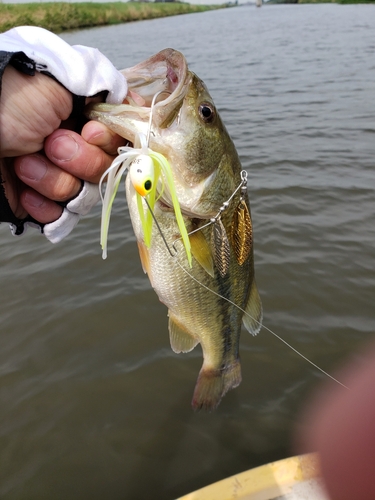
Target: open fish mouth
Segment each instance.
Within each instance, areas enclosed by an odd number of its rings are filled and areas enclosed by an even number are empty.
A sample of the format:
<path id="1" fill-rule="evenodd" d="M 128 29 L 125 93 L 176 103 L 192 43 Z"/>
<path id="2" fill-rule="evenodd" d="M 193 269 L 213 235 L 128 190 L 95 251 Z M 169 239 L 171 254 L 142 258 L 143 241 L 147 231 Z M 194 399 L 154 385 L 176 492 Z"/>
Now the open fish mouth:
<path id="1" fill-rule="evenodd" d="M 105 103 L 87 105 L 86 114 L 89 119 L 95 119 L 105 124 L 114 131 L 130 142 L 134 147 L 138 147 L 137 136 L 142 134 L 152 141 L 153 136 L 157 135 L 158 129 L 166 129 L 175 121 L 188 90 L 188 84 L 191 78 L 185 58 L 181 53 L 172 49 L 166 49 L 133 67 L 121 71 L 128 83 L 128 94 L 121 105 L 113 105 Z M 152 109 L 152 123 L 149 122 Z M 158 150 L 153 143 L 153 149 Z"/>
<path id="2" fill-rule="evenodd" d="M 164 128 L 170 124 L 171 114 L 174 120 L 178 114 L 176 111 L 182 103 L 187 91 L 187 85 L 189 78 L 188 69 L 185 57 L 179 52 L 172 49 L 165 49 L 141 63 L 131 68 L 125 69 L 121 71 L 128 83 L 128 94 L 123 104 L 130 106 L 126 109 L 127 115 L 132 112 L 139 115 L 141 121 L 150 117 L 151 105 L 153 110 L 153 126 Z M 125 137 L 133 142 L 134 138 L 130 137 Z"/>

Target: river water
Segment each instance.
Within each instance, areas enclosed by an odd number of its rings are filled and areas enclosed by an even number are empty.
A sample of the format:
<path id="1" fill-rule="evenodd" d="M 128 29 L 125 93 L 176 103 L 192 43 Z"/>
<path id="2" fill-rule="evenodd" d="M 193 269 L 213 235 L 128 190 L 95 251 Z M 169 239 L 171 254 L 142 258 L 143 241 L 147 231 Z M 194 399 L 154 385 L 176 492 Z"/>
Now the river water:
<path id="1" fill-rule="evenodd" d="M 326 377 L 264 329 L 255 339 L 244 331 L 241 340 L 243 383 L 226 395 L 216 413 L 193 413 L 189 404 L 202 359 L 199 347 L 189 355 L 175 355 L 169 347 L 166 310 L 155 295 L 141 269 L 126 204 L 119 195 L 110 227 L 109 258 L 102 262 L 99 244 L 100 206 L 87 216 L 63 243 L 53 246 L 31 230 L 21 239 L 13 239 L 4 224 L 1 228 L 0 355 L 0 498 L 8 500 L 171 499 L 232 474 L 293 453 L 291 435 L 300 422 L 299 411 L 312 392 Z M 70 43 L 96 46 L 120 68 L 130 66 L 169 46 L 184 52 L 190 67 L 205 81 L 236 144 L 244 168 L 248 171 L 255 240 L 256 277 L 264 305 L 264 324 L 329 373 L 374 336 L 375 247 L 374 200 L 375 176 L 375 5 L 315 5 L 243 6 L 231 9 L 79 31 L 62 35 Z"/>

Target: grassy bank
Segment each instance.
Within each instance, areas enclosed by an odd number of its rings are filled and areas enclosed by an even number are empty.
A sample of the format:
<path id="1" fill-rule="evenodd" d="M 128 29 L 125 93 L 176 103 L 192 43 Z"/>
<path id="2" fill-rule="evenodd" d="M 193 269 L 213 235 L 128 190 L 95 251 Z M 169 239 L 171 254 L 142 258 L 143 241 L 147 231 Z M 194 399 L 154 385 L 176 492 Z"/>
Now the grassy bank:
<path id="1" fill-rule="evenodd" d="M 198 12 L 225 7 L 224 5 L 215 6 L 192 5 L 184 3 L 146 3 L 132 2 L 124 3 L 120 2 L 106 3 L 73 3 L 58 2 L 54 3 L 0 4 L 0 33 L 15 26 L 26 25 L 34 25 L 43 27 L 57 33 L 62 31 L 87 27 L 120 23 L 190 13 Z"/>

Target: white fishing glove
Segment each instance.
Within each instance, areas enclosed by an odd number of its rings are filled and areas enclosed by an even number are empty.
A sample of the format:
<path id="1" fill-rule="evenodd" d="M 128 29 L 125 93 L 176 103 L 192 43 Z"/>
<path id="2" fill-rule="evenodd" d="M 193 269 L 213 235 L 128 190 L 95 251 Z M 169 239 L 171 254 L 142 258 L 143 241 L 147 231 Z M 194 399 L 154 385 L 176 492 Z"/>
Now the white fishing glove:
<path id="1" fill-rule="evenodd" d="M 73 94 L 73 113 L 82 112 L 84 104 L 84 98 L 92 96 L 104 91 L 108 92 L 106 102 L 114 104 L 121 103 L 127 94 L 127 85 L 124 77 L 98 49 L 77 45 L 71 46 L 59 37 L 42 28 L 27 26 L 12 29 L 0 35 L 0 70 L 4 70 L 5 66 L 12 60 L 13 65 L 26 74 L 33 74 L 35 70 L 52 76 Z M 87 214 L 100 198 L 98 185 L 83 181 L 83 186 L 78 196 L 67 204 L 60 218 L 54 222 L 44 225 L 30 219 L 22 221 L 11 220 L 11 229 L 13 234 L 22 234 L 27 225 L 39 228 L 51 242 L 56 243 L 68 235 L 77 223 L 81 215 Z"/>

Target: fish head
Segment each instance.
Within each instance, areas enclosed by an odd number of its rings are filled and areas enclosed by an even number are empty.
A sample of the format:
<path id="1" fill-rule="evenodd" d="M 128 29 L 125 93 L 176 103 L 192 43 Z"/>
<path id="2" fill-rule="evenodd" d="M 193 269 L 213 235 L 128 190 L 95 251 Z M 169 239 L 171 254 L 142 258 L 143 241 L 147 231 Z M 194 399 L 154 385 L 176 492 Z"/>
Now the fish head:
<path id="1" fill-rule="evenodd" d="M 171 166 L 178 200 L 183 214 L 188 217 L 206 219 L 214 216 L 223 202 L 228 199 L 240 181 L 240 163 L 234 146 L 205 85 L 193 72 L 189 71 L 185 57 L 178 50 L 166 49 L 134 67 L 121 71 L 128 83 L 128 94 L 123 105 L 95 104 L 90 107 L 87 114 L 89 118 L 100 121 L 138 147 L 140 134 L 147 137 L 149 148 L 167 158 Z M 160 202 L 167 207 L 171 207 L 171 197 L 167 184 L 163 189 Z"/>

